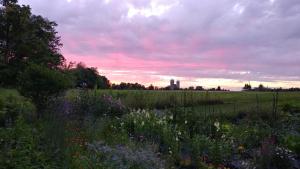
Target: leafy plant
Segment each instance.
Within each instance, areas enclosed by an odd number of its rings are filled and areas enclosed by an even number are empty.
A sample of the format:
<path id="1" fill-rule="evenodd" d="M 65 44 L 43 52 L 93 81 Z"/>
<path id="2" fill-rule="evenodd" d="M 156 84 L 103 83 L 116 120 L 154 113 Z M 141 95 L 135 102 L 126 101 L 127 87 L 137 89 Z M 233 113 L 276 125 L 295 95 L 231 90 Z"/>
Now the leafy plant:
<path id="1" fill-rule="evenodd" d="M 70 87 L 71 84 L 68 78 L 64 73 L 54 70 L 49 69 L 35 64 L 29 64 L 25 71 L 19 76 L 20 91 L 23 95 L 33 99 L 34 103 L 37 105 L 39 110 L 42 110 L 42 106 L 44 106 L 49 98 L 49 97 L 60 94 L 62 92 L 69 87 Z"/>

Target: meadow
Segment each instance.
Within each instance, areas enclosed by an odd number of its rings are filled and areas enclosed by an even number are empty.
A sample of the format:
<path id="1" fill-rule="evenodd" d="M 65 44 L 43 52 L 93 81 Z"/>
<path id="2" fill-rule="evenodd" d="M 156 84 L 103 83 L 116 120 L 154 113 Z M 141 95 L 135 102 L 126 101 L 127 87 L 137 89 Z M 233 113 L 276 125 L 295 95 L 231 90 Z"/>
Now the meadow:
<path id="1" fill-rule="evenodd" d="M 213 169 L 218 168 L 243 169 L 250 168 L 273 169 L 288 169 L 299 168 L 300 128 L 300 92 L 217 92 L 195 91 L 147 91 L 125 90 L 92 90 L 72 89 L 61 95 L 50 99 L 43 112 L 43 116 L 38 118 L 35 115 L 37 111 L 29 99 L 19 95 L 16 90 L 0 89 L 1 126 L 0 130 L 1 142 L 0 168 L 66 168 L 117 169 L 122 168 L 127 169 L 196 168 Z"/>

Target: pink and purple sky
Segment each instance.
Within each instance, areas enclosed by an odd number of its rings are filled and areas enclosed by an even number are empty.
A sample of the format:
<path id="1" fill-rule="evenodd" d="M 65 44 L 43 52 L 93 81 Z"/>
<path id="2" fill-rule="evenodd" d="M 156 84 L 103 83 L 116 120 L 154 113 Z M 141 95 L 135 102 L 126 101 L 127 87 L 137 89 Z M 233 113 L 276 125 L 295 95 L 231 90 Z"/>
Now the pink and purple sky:
<path id="1" fill-rule="evenodd" d="M 246 83 L 251 82 L 252 86 L 256 86 L 260 83 L 270 87 L 300 87 L 300 0 L 294 0 L 50 0 L 19 0 L 21 4 L 30 5 L 34 14 L 39 14 L 58 23 L 57 30 L 62 39 L 63 45 L 62 52 L 68 61 L 84 62 L 88 66 L 98 67 L 100 74 L 107 76 L 113 83 L 126 82 L 137 82 L 147 85 L 166 86 L 171 78 L 181 81 L 183 87 L 200 85 L 206 88 L 220 86 L 227 89 L 238 90 Z"/>

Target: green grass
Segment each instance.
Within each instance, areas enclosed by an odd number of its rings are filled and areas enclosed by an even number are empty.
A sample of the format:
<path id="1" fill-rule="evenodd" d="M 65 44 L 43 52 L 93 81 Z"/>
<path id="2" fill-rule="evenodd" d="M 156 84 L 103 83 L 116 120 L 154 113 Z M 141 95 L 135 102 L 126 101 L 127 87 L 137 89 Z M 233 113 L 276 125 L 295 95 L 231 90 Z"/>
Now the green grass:
<path id="1" fill-rule="evenodd" d="M 13 89 L 6 89 L 0 88 L 0 98 L 4 98 L 8 96 L 20 96 L 20 95 L 17 90 Z"/>
<path id="2" fill-rule="evenodd" d="M 245 111 L 251 109 L 255 109 L 259 107 L 263 109 L 271 109 L 273 105 L 273 95 L 276 93 L 270 92 L 213 92 L 191 91 L 146 91 L 124 90 L 98 90 L 96 91 L 91 91 L 100 94 L 108 94 L 113 96 L 116 98 L 120 98 L 125 105 L 132 108 L 142 108 L 153 109 L 157 108 L 160 109 L 174 107 L 196 107 L 199 109 L 209 109 L 207 105 L 211 105 L 210 108 L 225 111 Z M 278 102 L 279 107 L 288 104 L 299 107 L 300 105 L 300 92 L 280 92 Z M 78 91 L 76 90 L 70 90 L 68 96 L 75 96 Z M 207 100 L 211 101 L 213 104 L 207 104 Z"/>

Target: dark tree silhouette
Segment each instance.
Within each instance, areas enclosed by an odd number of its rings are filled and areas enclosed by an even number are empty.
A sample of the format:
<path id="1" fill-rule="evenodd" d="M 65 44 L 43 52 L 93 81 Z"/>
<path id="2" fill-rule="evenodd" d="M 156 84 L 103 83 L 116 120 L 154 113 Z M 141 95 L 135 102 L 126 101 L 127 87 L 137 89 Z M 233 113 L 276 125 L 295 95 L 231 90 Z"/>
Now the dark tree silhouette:
<path id="1" fill-rule="evenodd" d="M 245 87 L 244 85 L 243 90 L 248 91 L 250 91 L 252 88 L 250 84 L 245 84 Z"/>
<path id="2" fill-rule="evenodd" d="M 85 87 L 91 89 L 95 88 L 106 89 L 110 87 L 110 83 L 108 79 L 104 76 L 100 76 L 96 68 L 92 67 L 91 68 L 87 67 L 82 63 L 78 63 L 80 64 L 77 64 L 76 68 L 71 69 L 70 71 L 73 76 L 74 76 L 75 84 L 76 87 Z"/>
<path id="3" fill-rule="evenodd" d="M 29 6 L 22 6 L 18 5 L 16 0 L 1 0 L 2 7 L 0 9 L 0 75 L 0 81 L 5 84 L 11 85 L 15 85 L 18 74 L 19 74 L 25 70 L 27 64 L 32 63 L 47 67 L 48 69 L 59 70 L 65 61 L 64 57 L 60 53 L 60 48 L 62 45 L 60 42 L 60 38 L 57 34 L 55 28 L 57 24 L 41 16 L 33 15 Z"/>

